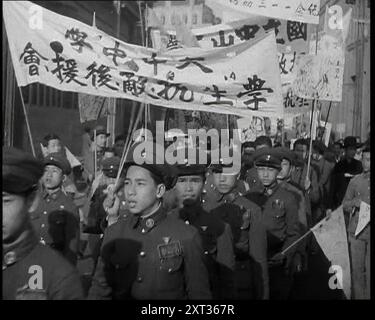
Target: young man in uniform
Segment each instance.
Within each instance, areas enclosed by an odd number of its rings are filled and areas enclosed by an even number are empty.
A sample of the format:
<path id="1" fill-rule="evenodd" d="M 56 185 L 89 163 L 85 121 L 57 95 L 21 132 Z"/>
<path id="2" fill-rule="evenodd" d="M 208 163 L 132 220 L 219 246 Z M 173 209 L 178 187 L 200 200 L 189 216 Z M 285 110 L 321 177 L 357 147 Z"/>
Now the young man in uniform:
<path id="1" fill-rule="evenodd" d="M 268 299 L 269 295 L 267 260 L 267 240 L 266 231 L 261 220 L 261 211 L 259 207 L 251 201 L 245 198 L 242 193 L 238 190 L 237 185 L 240 182 L 239 177 L 239 172 L 233 172 L 227 173 L 223 172 L 224 168 L 229 169 L 224 160 L 222 164 L 211 165 L 213 174 L 213 184 L 220 196 L 217 200 L 215 207 L 210 212 L 217 216 L 230 225 L 232 231 L 235 256 L 235 298 L 243 300 L 258 299 Z"/>
<path id="2" fill-rule="evenodd" d="M 233 299 L 234 289 L 233 277 L 234 265 L 234 255 L 232 241 L 232 233 L 229 225 L 225 223 L 218 217 L 209 213 L 202 208 L 201 203 L 201 196 L 204 185 L 205 176 L 207 165 L 203 164 L 189 164 L 186 158 L 186 164 L 177 165 L 178 177 L 174 190 L 178 203 L 178 207 L 170 212 L 169 215 L 180 219 L 196 228 L 201 236 L 205 258 L 206 265 L 209 274 L 211 291 L 214 299 L 220 299 L 222 300 Z"/>
<path id="3" fill-rule="evenodd" d="M 130 215 L 120 219 L 106 229 L 100 256 L 92 286 L 89 292 L 89 299 L 135 299 L 139 300 L 150 299 L 178 300 L 187 299 L 211 299 L 207 270 L 204 263 L 203 250 L 200 237 L 196 229 L 173 217 L 168 217 L 162 205 L 162 201 L 165 191 L 173 186 L 174 182 L 171 178 L 171 167 L 165 164 L 163 146 L 158 146 L 150 141 L 146 141 L 135 144 L 130 148 L 124 169 L 126 173 L 124 185 L 124 193 Z M 114 206 L 119 206 L 119 201 L 115 199 Z M 108 206 L 107 211 L 114 209 Z"/>
<path id="4" fill-rule="evenodd" d="M 252 192 L 260 192 L 263 190 L 263 186 L 258 176 L 257 171 L 254 165 L 253 156 L 252 159 L 252 166 L 245 174 L 245 180 L 247 183 L 249 187 L 249 191 Z M 272 148 L 272 143 L 271 139 L 267 136 L 258 136 L 254 143 L 255 149 L 256 150 L 257 150 L 265 148 Z"/>
<path id="5" fill-rule="evenodd" d="M 343 208 L 349 217 L 348 238 L 351 264 L 352 282 L 352 299 L 370 299 L 370 277 L 371 272 L 370 265 L 371 255 L 370 244 L 371 240 L 370 233 L 370 223 L 368 223 L 362 231 L 356 236 L 355 233 L 359 219 L 359 209 L 362 201 L 369 205 L 370 205 L 370 147 L 368 144 L 362 151 L 362 160 L 363 172 L 360 174 L 353 177 L 348 186 L 343 202 Z"/>
<path id="6" fill-rule="evenodd" d="M 286 299 L 289 297 L 293 279 L 290 274 L 297 246 L 293 247 L 284 253 L 283 250 L 287 249 L 291 244 L 301 236 L 298 214 L 298 208 L 293 194 L 280 186 L 277 182 L 277 176 L 281 169 L 281 158 L 275 149 L 269 148 L 255 151 L 254 162 L 260 179 L 264 187 L 263 193 L 258 195 L 250 193 L 245 196 L 250 199 L 259 199 L 255 202 L 262 207 L 262 221 L 267 231 L 270 286 L 270 300 Z"/>
<path id="7" fill-rule="evenodd" d="M 298 214 L 300 230 L 301 234 L 306 233 L 312 225 L 310 201 L 308 196 L 300 186 L 291 180 L 291 172 L 295 169 L 296 159 L 296 155 L 290 150 L 284 147 L 278 147 L 274 149 L 280 156 L 282 160 L 281 163 L 281 169 L 277 176 L 277 182 L 284 188 L 294 194 L 296 202 L 298 206 Z M 291 269 L 292 274 L 296 272 L 307 271 L 308 254 L 307 253 L 307 242 L 302 240 L 298 246 L 298 250 L 294 257 L 293 267 Z"/>
<path id="8" fill-rule="evenodd" d="M 14 148 L 3 147 L 3 161 L 2 165 L 3 193 L 3 287 L 2 295 L 4 300 L 67 300 L 84 299 L 79 275 L 72 265 L 54 250 L 40 243 L 30 222 L 30 213 L 34 212 L 38 204 L 38 186 L 39 180 L 43 173 L 43 164 L 29 154 Z"/>
<path id="9" fill-rule="evenodd" d="M 41 242 L 46 244 L 63 254 L 71 263 L 75 265 L 77 261 L 77 255 L 79 248 L 79 223 L 80 219 L 77 207 L 73 204 L 73 199 L 62 190 L 62 184 L 71 170 L 69 162 L 60 153 L 53 153 L 44 158 L 44 173 L 42 179 L 43 190 L 41 192 L 41 199 L 37 209 L 31 215 L 31 221 Z"/>

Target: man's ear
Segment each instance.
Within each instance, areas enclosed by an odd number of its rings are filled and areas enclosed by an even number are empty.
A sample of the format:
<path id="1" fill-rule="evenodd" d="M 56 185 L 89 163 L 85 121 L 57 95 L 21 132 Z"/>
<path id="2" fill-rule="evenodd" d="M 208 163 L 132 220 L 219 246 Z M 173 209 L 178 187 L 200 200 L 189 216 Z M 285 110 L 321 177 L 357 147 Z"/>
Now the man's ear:
<path id="1" fill-rule="evenodd" d="M 156 197 L 159 199 L 161 199 L 164 195 L 166 191 L 166 188 L 164 184 L 158 184 L 157 186 L 157 190 Z"/>

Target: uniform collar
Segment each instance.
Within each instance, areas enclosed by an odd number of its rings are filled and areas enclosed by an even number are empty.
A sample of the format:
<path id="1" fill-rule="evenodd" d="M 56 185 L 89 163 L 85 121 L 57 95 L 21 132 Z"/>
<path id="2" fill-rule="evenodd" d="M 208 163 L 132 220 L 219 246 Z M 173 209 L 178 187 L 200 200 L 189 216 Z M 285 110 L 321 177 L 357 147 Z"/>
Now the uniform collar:
<path id="1" fill-rule="evenodd" d="M 51 194 L 49 193 L 45 190 L 43 192 L 42 198 L 44 199 L 57 200 L 60 196 L 62 192 L 62 190 L 60 187 L 57 191 Z"/>
<path id="2" fill-rule="evenodd" d="M 163 220 L 167 217 L 166 213 L 161 204 L 160 204 L 156 212 L 149 216 L 145 217 L 141 217 L 138 215 L 134 215 L 131 219 L 131 226 L 132 228 L 136 228 L 141 231 L 141 233 L 145 234 L 149 232 L 151 230 Z"/>
<path id="3" fill-rule="evenodd" d="M 263 192 L 266 196 L 270 197 L 277 189 L 279 185 L 277 182 L 275 184 L 269 187 L 265 187 Z"/>
<path id="4" fill-rule="evenodd" d="M 26 235 L 23 239 L 19 241 L 17 240 L 7 248 L 3 248 L 3 270 L 9 266 L 13 264 L 22 259 L 30 253 L 38 243 L 38 239 L 34 231 L 30 225 L 27 230 Z"/>

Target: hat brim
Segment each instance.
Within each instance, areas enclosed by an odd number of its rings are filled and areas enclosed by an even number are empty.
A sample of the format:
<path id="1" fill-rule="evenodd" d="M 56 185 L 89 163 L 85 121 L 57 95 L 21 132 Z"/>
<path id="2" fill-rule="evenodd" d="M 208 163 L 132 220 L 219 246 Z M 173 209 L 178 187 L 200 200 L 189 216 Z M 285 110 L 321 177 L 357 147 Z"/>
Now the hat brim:
<path id="1" fill-rule="evenodd" d="M 281 170 L 281 165 L 274 164 L 267 162 L 259 161 L 254 163 L 256 167 L 267 167 L 276 169 Z"/>
<path id="2" fill-rule="evenodd" d="M 63 168 L 63 166 L 57 161 L 48 159 L 44 161 L 44 166 L 51 165 L 53 165 L 61 169 L 63 173 L 63 174 L 68 175 L 70 174 L 71 170 L 66 169 L 68 168 Z"/>

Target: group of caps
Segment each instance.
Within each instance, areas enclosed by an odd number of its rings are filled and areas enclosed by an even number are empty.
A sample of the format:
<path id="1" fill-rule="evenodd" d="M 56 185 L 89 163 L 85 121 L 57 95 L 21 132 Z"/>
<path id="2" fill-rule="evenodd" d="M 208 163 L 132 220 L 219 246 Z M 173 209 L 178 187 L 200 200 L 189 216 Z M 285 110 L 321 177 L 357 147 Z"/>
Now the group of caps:
<path id="1" fill-rule="evenodd" d="M 36 187 L 44 171 L 44 167 L 48 165 L 53 165 L 61 169 L 63 173 L 67 175 L 71 172 L 71 168 L 67 159 L 59 153 L 53 153 L 45 157 L 43 161 L 38 160 L 30 154 L 15 148 L 3 147 L 3 190 L 12 193 L 24 193 Z M 156 152 L 156 143 L 150 142 L 142 142 L 142 147 L 149 145 L 145 150 L 151 150 L 153 162 L 147 161 L 142 164 L 135 160 L 134 154 L 140 143 L 135 144 L 130 148 L 127 158 L 123 167 L 123 174 L 130 165 L 138 165 L 150 171 L 159 178 L 165 184 L 167 189 L 171 189 L 174 185 L 178 176 L 183 175 L 196 175 L 205 174 L 210 167 L 213 172 L 222 172 L 223 167 L 231 167 L 221 158 L 218 163 L 201 164 L 196 162 L 190 165 L 186 158 L 183 164 L 178 164 L 174 166 L 167 164 L 159 164 L 157 157 L 160 157 L 160 153 Z M 263 148 L 258 150 L 253 154 L 253 158 L 255 166 L 270 167 L 280 169 L 282 159 L 287 159 L 292 163 L 296 163 L 297 157 L 293 152 L 286 148 L 279 147 L 277 148 Z M 103 173 L 109 177 L 116 178 L 120 165 L 120 157 L 111 157 L 103 160 L 102 167 Z M 184 155 L 187 157 L 187 148 Z M 199 154 L 198 150 L 195 154 Z"/>

